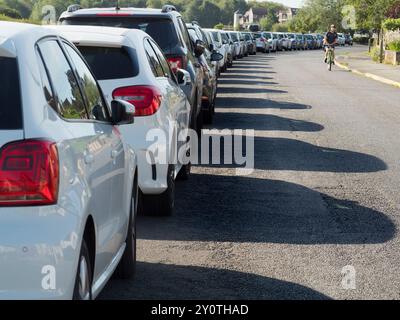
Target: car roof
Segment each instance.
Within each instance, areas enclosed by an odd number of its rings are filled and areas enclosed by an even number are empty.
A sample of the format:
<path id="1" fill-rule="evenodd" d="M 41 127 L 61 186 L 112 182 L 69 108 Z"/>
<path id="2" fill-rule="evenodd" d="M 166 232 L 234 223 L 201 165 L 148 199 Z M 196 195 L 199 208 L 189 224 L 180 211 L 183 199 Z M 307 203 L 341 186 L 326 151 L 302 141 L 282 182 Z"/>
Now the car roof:
<path id="1" fill-rule="evenodd" d="M 0 55 L 6 57 L 16 57 L 17 55 L 16 42 L 19 41 L 25 43 L 34 39 L 38 39 L 47 35 L 57 35 L 56 31 L 53 31 L 48 28 L 37 25 L 23 23 L 11 22 L 4 22 L 0 21 Z"/>
<path id="2" fill-rule="evenodd" d="M 60 20 L 70 17 L 89 16 L 100 14 L 115 14 L 116 16 L 121 15 L 121 17 L 143 15 L 154 15 L 165 16 L 167 17 L 172 14 L 181 15 L 176 11 L 171 11 L 163 12 L 162 9 L 144 8 L 139 8 L 131 7 L 121 8 L 117 11 L 115 7 L 111 7 L 107 8 L 90 8 L 84 9 L 86 8 L 76 10 L 72 12 L 65 11 L 60 15 Z"/>
<path id="3" fill-rule="evenodd" d="M 57 26 L 50 27 L 60 32 L 64 36 L 72 42 L 77 43 L 89 45 L 95 45 L 97 44 L 113 46 L 121 46 L 125 44 L 126 36 L 132 39 L 132 44 L 134 44 L 141 39 L 148 36 L 145 32 L 135 29 L 129 29 L 112 27 L 94 26 L 68 26 L 70 25 L 62 26 Z"/>

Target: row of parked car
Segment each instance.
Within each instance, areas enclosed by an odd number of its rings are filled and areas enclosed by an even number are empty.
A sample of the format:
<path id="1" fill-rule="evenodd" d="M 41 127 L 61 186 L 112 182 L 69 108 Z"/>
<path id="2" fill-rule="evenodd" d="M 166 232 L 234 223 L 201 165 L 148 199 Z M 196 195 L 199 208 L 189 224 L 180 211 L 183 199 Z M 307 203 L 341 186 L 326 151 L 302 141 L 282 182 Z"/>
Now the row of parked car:
<path id="1" fill-rule="evenodd" d="M 258 51 L 267 52 L 273 52 L 285 50 L 287 51 L 298 50 L 308 50 L 321 49 L 323 46 L 323 40 L 326 35 L 320 34 L 305 34 L 293 33 L 271 32 L 265 32 L 257 32 L 252 34 Z M 346 35 L 339 32 L 338 37 L 339 45 L 344 46 L 347 44 L 349 45 L 353 45 L 353 40 L 351 35 Z"/>
<path id="2" fill-rule="evenodd" d="M 211 123 L 215 110 L 218 75 L 233 65 L 233 60 L 256 52 L 256 47 L 240 46 L 241 38 L 250 39 L 250 35 L 203 29 L 195 22 L 187 24 L 173 6 L 165 6 L 161 9 L 111 8 L 85 9 L 73 4 L 60 16 L 59 25 L 46 27 L 0 21 L 0 298 L 89 299 L 96 297 L 113 274 L 121 278 L 129 278 L 134 274 L 136 259 L 136 217 L 138 212 L 149 215 L 171 215 L 175 208 L 175 181 L 189 179 L 191 168 L 190 158 L 191 150 L 190 129 L 200 131 L 204 122 Z"/>

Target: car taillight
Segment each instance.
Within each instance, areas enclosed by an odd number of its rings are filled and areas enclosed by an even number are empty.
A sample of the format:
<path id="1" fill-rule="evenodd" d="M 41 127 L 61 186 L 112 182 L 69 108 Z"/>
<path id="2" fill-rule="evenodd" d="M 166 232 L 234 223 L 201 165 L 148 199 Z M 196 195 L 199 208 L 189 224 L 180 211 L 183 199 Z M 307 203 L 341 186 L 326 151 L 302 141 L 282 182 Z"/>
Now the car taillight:
<path id="1" fill-rule="evenodd" d="M 167 59 L 173 72 L 176 73 L 178 69 L 184 69 L 187 67 L 185 66 L 184 65 L 184 59 L 181 57 L 168 57 Z"/>
<path id="2" fill-rule="evenodd" d="M 127 101 L 135 106 L 135 116 L 147 116 L 152 115 L 156 113 L 160 107 L 162 99 L 162 95 L 160 90 L 156 87 L 152 86 L 129 86 L 115 89 L 112 94 L 114 99 L 119 99 Z"/>
<path id="3" fill-rule="evenodd" d="M 24 140 L 7 144 L 0 149 L 0 206 L 7 206 L 51 205 L 57 203 L 59 184 L 59 160 L 57 148 L 54 142 L 43 140 Z"/>

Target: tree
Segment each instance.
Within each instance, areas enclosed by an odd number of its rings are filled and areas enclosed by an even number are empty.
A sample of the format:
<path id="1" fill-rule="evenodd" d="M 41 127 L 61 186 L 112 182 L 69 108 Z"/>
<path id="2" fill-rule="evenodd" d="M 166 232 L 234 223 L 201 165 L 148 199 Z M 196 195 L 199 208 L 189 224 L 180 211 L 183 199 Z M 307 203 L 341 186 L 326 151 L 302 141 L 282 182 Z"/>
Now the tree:
<path id="1" fill-rule="evenodd" d="M 278 20 L 277 13 L 273 11 L 270 11 L 266 14 L 268 15 L 260 20 L 260 25 L 261 29 L 267 31 L 272 30 L 272 26 L 277 23 L 278 23 Z"/>
<path id="2" fill-rule="evenodd" d="M 224 29 L 224 24 L 223 23 L 219 23 L 213 27 L 215 28 L 213 29 L 219 29 L 220 30 Z"/>

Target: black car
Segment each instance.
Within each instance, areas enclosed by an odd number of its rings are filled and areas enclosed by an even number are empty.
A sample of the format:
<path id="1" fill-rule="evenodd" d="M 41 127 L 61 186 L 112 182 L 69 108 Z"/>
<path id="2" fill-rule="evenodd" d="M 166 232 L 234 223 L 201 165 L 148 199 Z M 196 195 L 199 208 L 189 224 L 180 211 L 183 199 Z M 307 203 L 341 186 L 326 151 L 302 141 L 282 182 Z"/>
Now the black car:
<path id="1" fill-rule="evenodd" d="M 71 5 L 67 11 L 61 14 L 59 22 L 64 25 L 89 25 L 115 27 L 121 27 L 131 29 L 139 29 L 149 34 L 158 44 L 167 58 L 173 71 L 180 69 L 185 69 L 191 74 L 192 82 L 184 88 L 185 92 L 192 107 L 191 114 L 191 121 L 190 128 L 200 130 L 203 124 L 202 106 L 203 82 L 203 70 L 196 56 L 203 53 L 204 48 L 196 45 L 192 43 L 185 23 L 181 15 L 174 6 L 166 5 L 162 9 L 132 8 L 101 8 L 83 9 L 78 5 Z"/>

